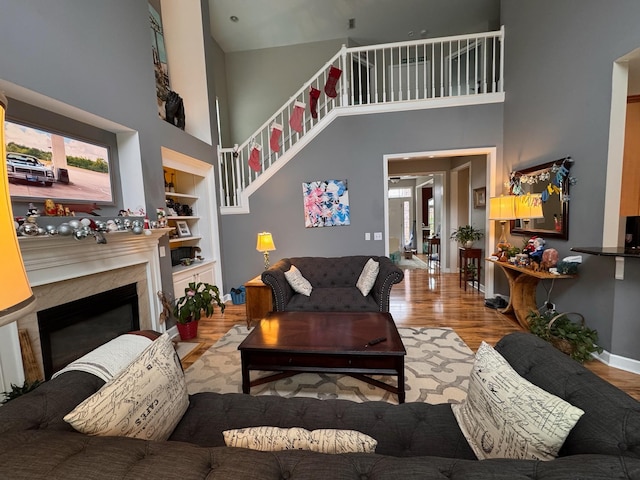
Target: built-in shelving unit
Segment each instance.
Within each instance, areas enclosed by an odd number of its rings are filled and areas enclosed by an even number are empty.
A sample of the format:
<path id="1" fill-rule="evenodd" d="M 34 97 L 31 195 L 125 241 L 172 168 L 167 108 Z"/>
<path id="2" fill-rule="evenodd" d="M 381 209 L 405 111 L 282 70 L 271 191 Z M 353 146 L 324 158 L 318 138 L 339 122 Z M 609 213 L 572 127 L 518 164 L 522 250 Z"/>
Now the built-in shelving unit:
<path id="1" fill-rule="evenodd" d="M 172 268 L 174 292 L 175 298 L 183 297 L 185 288 L 192 282 L 204 282 L 216 285 L 223 291 L 221 269 L 219 258 L 219 241 L 217 233 L 217 224 L 215 184 L 212 165 L 163 148 L 163 168 L 165 172 L 165 181 L 170 184 L 165 190 L 165 197 L 167 201 L 167 224 L 172 230 L 169 241 L 172 257 Z M 181 258 L 190 258 L 194 260 L 188 265 L 184 265 L 179 262 Z M 169 205 L 173 205 L 173 211 L 169 210 Z"/>

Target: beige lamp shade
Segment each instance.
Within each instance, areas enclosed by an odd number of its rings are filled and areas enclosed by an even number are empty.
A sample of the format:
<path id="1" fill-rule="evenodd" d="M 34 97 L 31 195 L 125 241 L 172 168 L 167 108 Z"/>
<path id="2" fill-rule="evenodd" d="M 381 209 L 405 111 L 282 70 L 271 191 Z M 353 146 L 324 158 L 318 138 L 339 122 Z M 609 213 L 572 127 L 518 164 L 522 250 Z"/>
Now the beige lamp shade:
<path id="1" fill-rule="evenodd" d="M 267 252 L 271 251 L 276 250 L 271 233 L 267 232 L 258 233 L 257 240 L 257 245 L 256 250 L 260 252 Z"/>
<path id="2" fill-rule="evenodd" d="M 544 218 L 542 206 L 541 194 L 526 194 L 518 197 L 515 205 L 516 209 L 516 214 L 515 218 L 525 220 L 529 220 L 539 218 Z"/>
<path id="3" fill-rule="evenodd" d="M 6 97 L 0 92 L 0 193 L 1 197 L 0 210 L 0 252 L 2 252 L 2 274 L 4 279 L 2 288 L 0 288 L 0 327 L 15 321 L 21 316 L 27 313 L 35 307 L 34 299 L 23 262 L 19 244 L 16 234 L 10 196 L 7 171 L 4 124 L 5 120 L 5 111 L 7 103 Z"/>
<path id="4" fill-rule="evenodd" d="M 506 221 L 511 220 L 516 218 L 516 204 L 514 195 L 503 196 L 490 198 L 489 209 L 489 220 Z"/>

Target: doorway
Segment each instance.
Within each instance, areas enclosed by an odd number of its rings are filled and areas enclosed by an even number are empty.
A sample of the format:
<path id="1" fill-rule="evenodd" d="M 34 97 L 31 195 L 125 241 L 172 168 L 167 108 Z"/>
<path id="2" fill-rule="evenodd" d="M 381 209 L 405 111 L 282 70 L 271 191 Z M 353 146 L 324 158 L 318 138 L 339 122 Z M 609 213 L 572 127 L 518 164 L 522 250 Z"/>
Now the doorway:
<path id="1" fill-rule="evenodd" d="M 457 268 L 457 245 L 449 240 L 449 231 L 461 224 L 472 224 L 484 230 L 485 234 L 481 247 L 486 253 L 488 245 L 495 245 L 495 223 L 488 221 L 487 211 L 473 208 L 471 192 L 474 186 L 486 186 L 487 196 L 495 196 L 500 194 L 502 185 L 495 181 L 497 151 L 495 147 L 473 149 L 461 149 L 391 154 L 383 156 L 384 192 L 388 199 L 389 188 L 394 188 L 405 177 L 421 178 L 425 179 L 428 174 L 441 174 L 441 213 L 439 222 L 435 222 L 433 228 L 440 236 L 440 268 L 442 272 L 454 272 Z M 387 234 L 386 255 L 388 256 L 399 248 L 400 242 L 397 214 L 390 211 L 391 201 L 385 201 L 385 230 Z M 428 208 L 429 205 L 415 209 L 414 219 L 416 223 L 414 238 L 418 251 L 422 252 L 422 215 L 421 208 Z M 485 295 L 493 296 L 493 265 L 489 264 L 485 270 Z M 471 157 L 481 162 L 483 167 L 480 172 L 471 168 Z M 413 189 L 417 190 L 424 185 L 414 180 Z M 392 178 L 396 183 L 391 183 Z"/>

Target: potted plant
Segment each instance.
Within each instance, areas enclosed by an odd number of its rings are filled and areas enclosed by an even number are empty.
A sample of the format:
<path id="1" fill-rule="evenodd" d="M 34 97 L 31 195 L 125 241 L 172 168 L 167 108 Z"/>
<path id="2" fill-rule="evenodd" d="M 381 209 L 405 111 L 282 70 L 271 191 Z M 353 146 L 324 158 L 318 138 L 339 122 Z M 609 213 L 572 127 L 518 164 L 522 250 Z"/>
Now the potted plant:
<path id="1" fill-rule="evenodd" d="M 482 239 L 484 234 L 481 230 L 477 229 L 470 225 L 463 225 L 465 226 L 460 226 L 452 233 L 450 238 L 463 245 L 468 248 L 472 246 L 475 241 Z"/>
<path id="2" fill-rule="evenodd" d="M 198 321 L 202 315 L 209 316 L 214 312 L 215 304 L 220 308 L 221 313 L 224 313 L 225 306 L 220 297 L 219 290 L 217 286 L 202 282 L 191 282 L 185 290 L 185 295 L 179 298 L 176 302 L 174 306 L 173 312 L 177 320 L 177 325 L 182 341 L 197 337 L 197 329 Z"/>
<path id="3" fill-rule="evenodd" d="M 591 359 L 591 354 L 595 352 L 602 353 L 603 349 L 598 344 L 598 336 L 597 331 L 589 328 L 584 325 L 584 318 L 581 314 L 573 312 L 559 313 L 554 310 L 548 310 L 542 313 L 530 312 L 528 319 L 531 332 L 541 338 L 548 341 L 564 353 L 568 355 L 575 360 L 581 363 Z M 578 323 L 571 321 L 570 315 L 578 316 L 579 322 Z"/>

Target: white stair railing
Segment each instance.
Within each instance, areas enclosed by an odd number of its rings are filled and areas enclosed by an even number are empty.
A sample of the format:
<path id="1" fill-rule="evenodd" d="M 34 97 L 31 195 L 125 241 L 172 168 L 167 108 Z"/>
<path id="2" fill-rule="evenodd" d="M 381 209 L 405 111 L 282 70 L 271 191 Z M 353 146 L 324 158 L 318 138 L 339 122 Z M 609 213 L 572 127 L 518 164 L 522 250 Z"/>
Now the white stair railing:
<path id="1" fill-rule="evenodd" d="M 352 48 L 344 47 L 335 55 L 245 142 L 232 148 L 219 148 L 220 202 L 222 207 L 242 207 L 242 193 L 279 160 L 284 161 L 287 153 L 319 123 L 336 108 L 412 102 L 424 102 L 459 97 L 482 96 L 503 92 L 504 27 L 500 31 Z M 332 67 L 342 71 L 336 89 L 338 94 L 334 99 L 324 92 Z M 274 124 L 283 128 L 278 138 L 278 150 L 274 151 L 269 145 Z M 311 109 L 310 92 L 316 88 L 320 93 L 314 113 Z M 297 123 L 294 113 L 302 104 L 306 104 L 301 121 Z M 252 152 L 255 158 L 250 163 Z M 291 125 L 298 125 L 298 131 Z"/>

